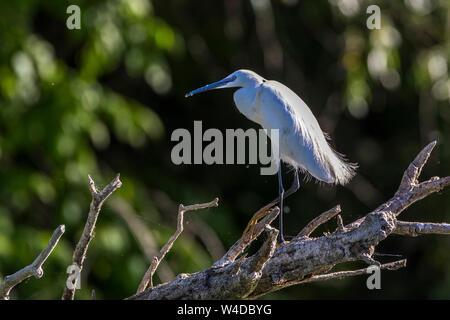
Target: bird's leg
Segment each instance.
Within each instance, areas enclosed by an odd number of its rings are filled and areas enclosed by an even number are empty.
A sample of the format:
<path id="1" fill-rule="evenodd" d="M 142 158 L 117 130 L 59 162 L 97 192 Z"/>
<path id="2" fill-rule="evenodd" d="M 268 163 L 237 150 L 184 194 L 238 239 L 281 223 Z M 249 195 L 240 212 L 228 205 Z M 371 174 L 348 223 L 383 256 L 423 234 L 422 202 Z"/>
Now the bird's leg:
<path id="1" fill-rule="evenodd" d="M 279 164 L 278 176 L 279 184 L 279 192 L 280 212 L 280 221 L 279 225 L 280 231 L 280 238 L 282 243 L 286 242 L 285 241 L 283 234 L 283 203 L 285 192 L 283 187 L 281 169 L 281 161 Z"/>
<path id="2" fill-rule="evenodd" d="M 295 169 L 294 174 L 294 180 L 290 188 L 286 191 L 284 195 L 284 199 L 296 192 L 299 189 L 300 185 L 299 180 L 298 171 L 299 170 Z M 275 205 L 279 202 L 280 202 L 280 197 L 278 197 L 264 207 L 269 206 L 269 208 Z"/>
<path id="3" fill-rule="evenodd" d="M 242 237 L 242 241 L 249 230 L 250 230 L 248 238 L 250 240 L 253 236 L 253 231 L 258 221 L 265 217 L 269 213 L 271 208 L 279 202 L 280 202 L 280 197 L 274 200 L 267 204 L 255 213 L 251 219 L 243 232 Z M 298 172 L 295 168 L 294 175 L 294 180 L 291 186 L 284 194 L 284 199 L 298 190 L 300 186 Z"/>
<path id="4" fill-rule="evenodd" d="M 294 179 L 292 184 L 290 188 L 287 190 L 285 195 L 284 198 L 286 198 L 290 195 L 294 193 L 298 190 L 300 186 L 298 173 L 298 169 L 296 167 L 294 170 Z"/>

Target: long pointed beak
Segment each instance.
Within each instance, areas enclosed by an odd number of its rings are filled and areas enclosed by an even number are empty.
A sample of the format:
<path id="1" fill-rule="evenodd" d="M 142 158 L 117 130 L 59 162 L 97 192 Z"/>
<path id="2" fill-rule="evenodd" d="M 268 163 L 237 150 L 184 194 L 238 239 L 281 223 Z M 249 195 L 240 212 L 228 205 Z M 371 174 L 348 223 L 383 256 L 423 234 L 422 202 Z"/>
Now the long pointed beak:
<path id="1" fill-rule="evenodd" d="M 216 82 L 202 87 L 192 91 L 186 94 L 185 97 L 189 97 L 202 92 L 214 89 L 218 89 L 222 86 L 235 80 L 237 78 L 234 76 L 230 77 L 228 77 Z"/>

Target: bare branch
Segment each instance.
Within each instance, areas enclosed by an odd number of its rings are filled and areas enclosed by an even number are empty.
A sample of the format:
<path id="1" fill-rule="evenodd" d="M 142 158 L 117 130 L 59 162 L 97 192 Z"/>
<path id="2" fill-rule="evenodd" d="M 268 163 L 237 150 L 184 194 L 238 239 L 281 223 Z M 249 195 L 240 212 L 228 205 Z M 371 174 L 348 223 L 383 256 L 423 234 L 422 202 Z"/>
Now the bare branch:
<path id="1" fill-rule="evenodd" d="M 415 237 L 419 235 L 430 234 L 435 234 L 450 235 L 450 224 L 444 223 L 431 223 L 411 222 L 397 221 L 396 229 L 392 233 L 403 235 Z"/>
<path id="2" fill-rule="evenodd" d="M 271 223 L 279 214 L 279 209 L 280 208 L 276 207 L 269 210 L 271 211 L 260 221 L 256 225 L 252 230 L 248 230 L 248 232 L 239 239 L 227 252 L 223 257 L 214 264 L 214 266 L 223 266 L 223 265 L 234 261 L 249 245 L 252 242 L 264 231 L 265 227 Z M 249 235 L 251 231 L 254 237 L 250 238 Z M 262 211 L 260 209 L 258 212 Z"/>
<path id="3" fill-rule="evenodd" d="M 351 271 L 342 271 L 324 274 L 312 276 L 312 277 L 304 279 L 295 284 L 301 284 L 321 281 L 325 281 L 335 279 L 340 279 L 367 274 L 367 268 L 360 269 Z M 406 266 L 407 259 L 404 259 L 393 262 L 380 265 L 380 269 L 391 270 L 397 270 Z"/>
<path id="4" fill-rule="evenodd" d="M 296 238 L 307 237 L 318 227 L 332 218 L 342 211 L 339 205 L 338 205 L 333 208 L 321 214 L 314 219 L 306 226 L 303 229 L 296 237 Z"/>
<path id="5" fill-rule="evenodd" d="M 138 288 L 137 293 L 143 292 L 150 282 L 150 288 L 154 287 L 152 279 L 154 274 L 160 263 L 164 258 L 167 253 L 171 248 L 176 240 L 183 231 L 183 221 L 185 212 L 190 211 L 213 207 L 217 207 L 219 199 L 215 197 L 215 199 L 207 203 L 197 204 L 186 206 L 180 204 L 178 212 L 177 225 L 177 229 L 175 233 L 164 246 L 161 250 L 158 255 L 154 257 L 150 266 L 144 276 Z"/>
<path id="6" fill-rule="evenodd" d="M 405 235 L 430 234 L 450 234 L 450 224 L 423 223 L 398 221 L 397 216 L 415 202 L 450 185 L 450 177 L 434 177 L 419 184 L 419 175 L 435 145 L 434 141 L 423 149 L 405 171 L 399 188 L 393 197 L 365 216 L 345 226 L 338 216 L 338 227 L 335 232 L 315 238 L 308 237 L 316 228 L 338 214 L 341 210 L 338 206 L 322 214 L 309 223 L 293 240 L 274 249 L 268 239 L 258 253 L 249 258 L 244 255 L 236 259 L 250 243 L 246 235 L 234 245 L 225 256 L 208 269 L 192 274 L 182 274 L 171 281 L 146 290 L 129 299 L 253 299 L 292 285 L 359 275 L 365 273 L 367 269 L 328 273 L 336 265 L 344 262 L 362 260 L 369 264 L 380 264 L 372 258 L 376 246 L 390 235 L 394 233 Z M 255 228 L 260 234 L 279 212 L 278 208 L 273 208 L 269 215 L 260 221 Z M 406 261 L 403 260 L 381 265 L 383 269 L 394 270 L 405 266 Z M 262 264 L 261 272 L 257 272 Z"/>
<path id="7" fill-rule="evenodd" d="M 117 174 L 115 178 L 102 190 L 99 193 L 92 178 L 88 176 L 89 187 L 92 195 L 92 199 L 88 216 L 83 232 L 73 254 L 72 260 L 72 264 L 78 266 L 81 273 L 90 241 L 93 239 L 95 226 L 102 206 L 105 200 L 117 189 L 121 187 L 122 183 L 120 180 L 120 174 Z M 62 297 L 63 300 L 73 300 L 76 288 L 69 289 L 66 285 Z"/>
<path id="8" fill-rule="evenodd" d="M 424 148 L 420 152 L 404 172 L 399 188 L 393 197 L 378 207 L 374 212 L 386 211 L 393 212 L 397 216 L 412 204 L 424 198 L 432 193 L 437 192 L 450 185 L 450 176 L 444 177 L 445 178 L 434 177 L 421 183 L 418 182 L 419 175 L 429 157 L 431 152 L 436 144 L 434 140 Z M 363 217 L 346 226 L 346 228 L 351 228 L 356 226 L 362 222 L 364 218 Z"/>
<path id="9" fill-rule="evenodd" d="M 437 142 L 433 141 L 426 146 L 416 157 L 404 173 L 402 178 L 398 192 L 403 192 L 418 184 L 418 179 L 422 170 L 430 155 Z"/>
<path id="10" fill-rule="evenodd" d="M 260 272 L 267 261 L 272 257 L 276 247 L 277 239 L 279 232 L 277 229 L 273 228 L 266 224 L 264 230 L 268 235 L 268 237 L 263 245 L 258 252 L 253 258 L 250 264 L 250 269 L 256 272 Z"/>
<path id="11" fill-rule="evenodd" d="M 344 232 L 346 230 L 344 224 L 343 225 L 343 220 L 341 216 L 342 215 L 337 215 L 337 230 L 335 231 L 340 232 Z"/>
<path id="12" fill-rule="evenodd" d="M 65 231 L 65 225 L 61 225 L 55 229 L 52 236 L 47 245 L 43 250 L 33 262 L 33 263 L 11 275 L 5 277 L 4 281 L 0 284 L 0 300 L 8 300 L 11 289 L 15 286 L 31 276 L 35 276 L 37 278 L 41 278 L 44 272 L 43 271 L 42 266 L 45 262 L 56 246 Z"/>
<path id="13" fill-rule="evenodd" d="M 254 291 L 262 275 L 265 266 L 276 250 L 276 242 L 278 230 L 268 226 L 263 229 L 267 232 L 268 236 L 262 248 L 253 256 L 248 258 L 244 255 L 238 259 L 219 267 L 213 267 L 191 275 L 185 274 L 181 274 L 169 283 L 162 284 L 148 289 L 129 298 L 130 300 L 141 299 L 161 299 L 162 296 L 166 299 L 228 299 L 232 298 L 239 299 L 245 299 Z"/>

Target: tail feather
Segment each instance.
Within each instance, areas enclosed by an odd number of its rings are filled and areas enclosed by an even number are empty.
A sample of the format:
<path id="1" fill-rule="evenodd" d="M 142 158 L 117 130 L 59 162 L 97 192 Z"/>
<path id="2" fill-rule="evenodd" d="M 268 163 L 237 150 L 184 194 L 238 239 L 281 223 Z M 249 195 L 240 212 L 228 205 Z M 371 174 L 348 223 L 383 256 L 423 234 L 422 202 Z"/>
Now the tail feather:
<path id="1" fill-rule="evenodd" d="M 330 152 L 325 153 L 329 156 L 328 162 L 330 166 L 330 172 L 334 178 L 334 184 L 338 184 L 343 185 L 347 184 L 354 176 L 358 167 L 358 163 L 350 163 L 344 154 L 342 154 L 334 150 L 330 144 L 331 140 L 330 136 L 326 133 L 324 133 L 325 140 Z"/>
<path id="2" fill-rule="evenodd" d="M 337 152 L 330 147 L 330 148 L 334 154 L 335 159 L 331 160 L 331 170 L 334 177 L 334 183 L 337 184 L 344 185 L 348 183 L 354 176 L 358 167 L 357 163 L 349 163 L 344 155 Z"/>

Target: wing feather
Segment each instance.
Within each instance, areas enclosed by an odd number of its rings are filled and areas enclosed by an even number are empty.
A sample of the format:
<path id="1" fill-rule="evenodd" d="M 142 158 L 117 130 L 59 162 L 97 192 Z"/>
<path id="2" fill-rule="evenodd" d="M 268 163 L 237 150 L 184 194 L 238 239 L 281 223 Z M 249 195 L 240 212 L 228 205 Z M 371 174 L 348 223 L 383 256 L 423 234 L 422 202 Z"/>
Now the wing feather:
<path id="1" fill-rule="evenodd" d="M 256 103 L 259 103 L 260 116 L 262 127 L 266 129 L 279 129 L 279 148 L 281 159 L 286 162 L 305 172 L 307 172 L 317 179 L 328 183 L 341 184 L 345 184 L 354 176 L 357 166 L 357 164 L 347 162 L 345 156 L 332 149 L 327 140 L 327 136 L 323 133 L 317 120 L 307 105 L 291 90 L 279 82 L 273 81 L 266 81 L 259 86 Z"/>

